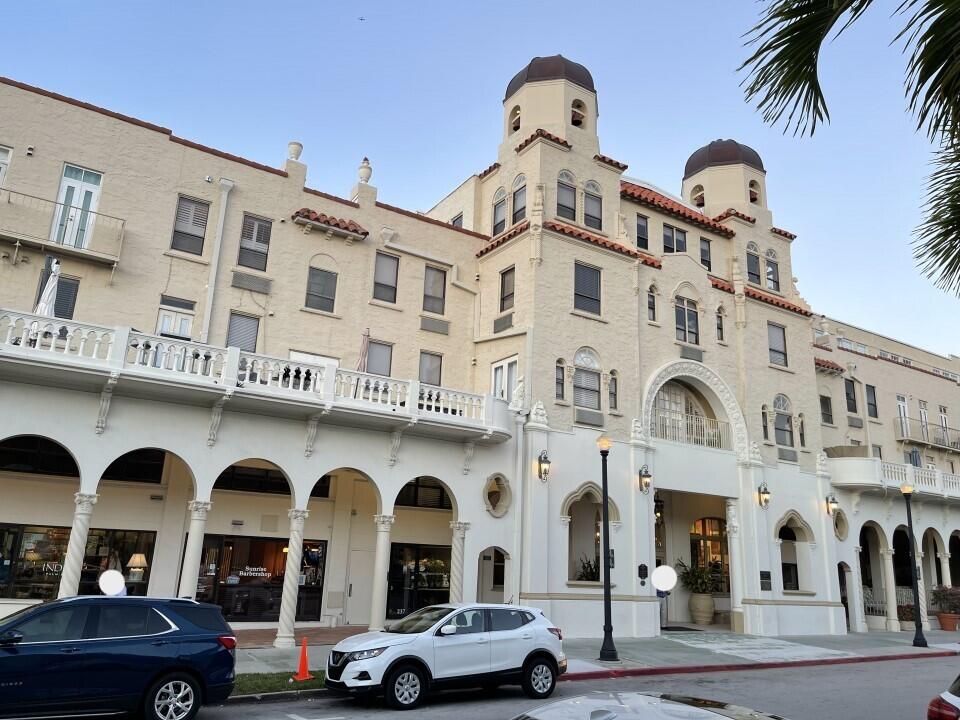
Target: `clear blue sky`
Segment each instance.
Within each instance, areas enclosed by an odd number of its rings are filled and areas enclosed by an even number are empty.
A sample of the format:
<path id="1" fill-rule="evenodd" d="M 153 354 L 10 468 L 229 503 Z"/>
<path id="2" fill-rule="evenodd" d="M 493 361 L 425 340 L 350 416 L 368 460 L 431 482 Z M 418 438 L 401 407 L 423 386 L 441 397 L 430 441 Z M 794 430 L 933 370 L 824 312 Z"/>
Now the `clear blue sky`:
<path id="1" fill-rule="evenodd" d="M 467 176 L 492 163 L 500 137 L 503 92 L 508 80 L 534 56 L 560 53 L 589 67 L 599 92 L 601 151 L 630 165 L 629 173 L 677 193 L 686 156 L 711 139 L 731 137 L 757 148 L 767 167 L 768 193 L 776 224 L 799 234 L 792 254 L 800 291 L 815 310 L 945 354 L 960 351 L 960 301 L 935 289 L 914 267 L 908 242 L 917 223 L 931 147 L 914 129 L 903 99 L 904 57 L 890 42 L 898 26 L 888 15 L 896 3 L 879 4 L 824 53 L 821 68 L 832 120 L 811 139 L 798 139 L 766 126 L 743 98 L 736 69 L 745 54 L 741 36 L 754 22 L 762 4 L 746 1 L 686 0 L 682 2 L 347 2 L 99 2 L 83 4 L 18 0 L 5 4 L 2 74 L 166 126 L 181 136 L 276 166 L 282 164 L 288 139 L 302 140 L 311 186 L 341 195 L 350 191 L 361 156 L 370 156 L 381 200 L 412 209 L 426 210 Z"/>

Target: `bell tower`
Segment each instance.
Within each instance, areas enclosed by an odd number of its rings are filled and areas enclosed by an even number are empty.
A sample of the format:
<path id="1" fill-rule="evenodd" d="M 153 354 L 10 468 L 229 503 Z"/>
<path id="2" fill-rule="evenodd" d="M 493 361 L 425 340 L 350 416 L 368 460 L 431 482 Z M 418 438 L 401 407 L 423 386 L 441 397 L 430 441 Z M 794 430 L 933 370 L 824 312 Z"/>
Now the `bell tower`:
<path id="1" fill-rule="evenodd" d="M 754 149 L 731 139 L 722 140 L 718 139 L 696 150 L 689 158 L 685 166 L 682 190 L 683 198 L 710 217 L 715 217 L 730 208 L 756 218 L 761 227 L 770 227 L 772 219 L 767 200 L 765 181 L 765 171 L 762 160 Z"/>

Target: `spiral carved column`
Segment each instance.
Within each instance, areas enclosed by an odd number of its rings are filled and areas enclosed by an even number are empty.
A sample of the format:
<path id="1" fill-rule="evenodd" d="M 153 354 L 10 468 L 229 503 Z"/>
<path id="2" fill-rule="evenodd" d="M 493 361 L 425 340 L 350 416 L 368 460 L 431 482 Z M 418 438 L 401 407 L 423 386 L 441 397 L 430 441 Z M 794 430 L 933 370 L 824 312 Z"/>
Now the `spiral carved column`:
<path id="1" fill-rule="evenodd" d="M 450 526 L 453 532 L 451 551 L 450 580 L 450 602 L 462 602 L 463 594 L 463 578 L 464 556 L 465 535 L 470 526 L 470 522 L 451 521 Z"/>
<path id="2" fill-rule="evenodd" d="M 295 620 L 297 607 L 303 543 L 304 523 L 309 514 L 309 510 L 291 509 L 288 513 L 290 521 L 287 557 L 284 577 L 277 637 L 274 642 L 274 647 L 295 647 Z"/>
<path id="3" fill-rule="evenodd" d="M 99 497 L 95 494 L 88 494 L 77 492 L 75 496 L 75 509 L 69 538 L 67 551 L 63 566 L 58 594 L 59 598 L 68 597 L 77 595 L 93 507 Z"/>

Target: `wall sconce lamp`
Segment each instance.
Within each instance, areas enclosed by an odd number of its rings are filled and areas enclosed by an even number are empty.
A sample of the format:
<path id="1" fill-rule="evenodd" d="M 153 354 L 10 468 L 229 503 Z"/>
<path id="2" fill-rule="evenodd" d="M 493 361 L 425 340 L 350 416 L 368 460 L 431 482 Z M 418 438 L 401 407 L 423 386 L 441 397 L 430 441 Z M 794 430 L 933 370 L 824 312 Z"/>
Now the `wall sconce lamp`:
<path id="1" fill-rule="evenodd" d="M 647 465 L 645 464 L 640 468 L 638 477 L 639 481 L 639 488 L 644 495 L 649 494 L 652 483 L 652 476 Z"/>
<path id="2" fill-rule="evenodd" d="M 542 450 L 537 459 L 538 477 L 543 482 L 547 481 L 550 473 L 551 463 L 546 450 Z"/>
<path id="3" fill-rule="evenodd" d="M 771 492 L 768 487 L 766 481 L 763 481 L 758 490 L 758 501 L 762 509 L 767 509 L 769 506 L 771 498 Z"/>
<path id="4" fill-rule="evenodd" d="M 826 507 L 828 515 L 833 516 L 838 511 L 839 507 L 839 503 L 837 499 L 833 494 L 829 494 L 826 498 Z"/>

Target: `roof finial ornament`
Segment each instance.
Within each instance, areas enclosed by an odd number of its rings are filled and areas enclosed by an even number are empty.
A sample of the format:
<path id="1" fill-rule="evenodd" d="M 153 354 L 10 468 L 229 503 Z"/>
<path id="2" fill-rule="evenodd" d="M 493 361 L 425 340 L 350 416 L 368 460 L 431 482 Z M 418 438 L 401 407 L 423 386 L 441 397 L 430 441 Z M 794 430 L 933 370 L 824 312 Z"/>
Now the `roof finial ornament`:
<path id="1" fill-rule="evenodd" d="M 296 161 L 299 161 L 299 159 L 303 150 L 303 144 L 297 141 L 290 141 L 288 144 L 288 159 Z"/>
<path id="2" fill-rule="evenodd" d="M 365 155 L 358 169 L 358 176 L 360 183 L 368 183 L 372 175 L 372 167 L 367 157 Z"/>

